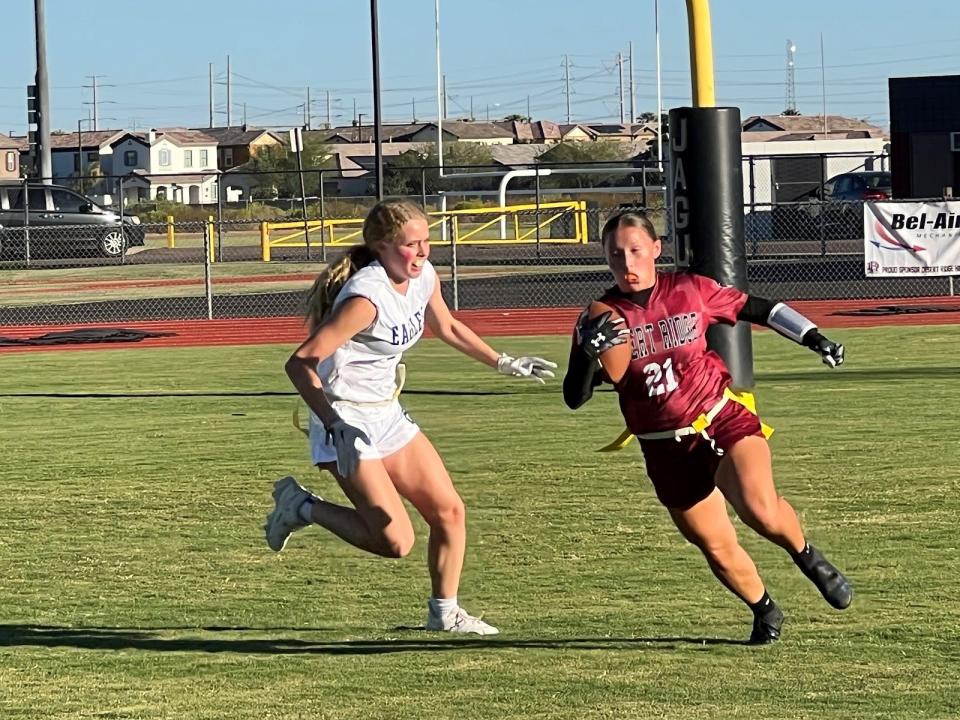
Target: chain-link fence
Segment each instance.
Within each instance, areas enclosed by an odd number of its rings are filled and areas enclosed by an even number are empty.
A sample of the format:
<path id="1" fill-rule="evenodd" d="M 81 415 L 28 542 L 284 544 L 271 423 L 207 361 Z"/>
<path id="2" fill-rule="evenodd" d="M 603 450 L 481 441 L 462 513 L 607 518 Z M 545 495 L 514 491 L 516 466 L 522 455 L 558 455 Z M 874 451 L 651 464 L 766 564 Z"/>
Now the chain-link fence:
<path id="1" fill-rule="evenodd" d="M 178 205 L 160 199 L 103 208 L 71 189 L 15 184 L 0 185 L 0 326 L 134 321 L 139 320 L 290 316 L 300 314 L 306 292 L 319 271 L 359 240 L 359 224 L 373 197 L 326 196 L 266 201 L 230 201 L 218 191 L 216 203 Z M 410 196 L 431 211 L 432 260 L 442 278 L 446 300 L 454 309 L 581 306 L 611 283 L 598 237 L 603 222 L 618 209 L 645 206 L 664 240 L 663 267 L 673 266 L 665 188 L 648 181 L 663 175 L 641 175 L 628 165 L 624 169 L 638 184 L 588 187 L 541 186 L 531 177 L 509 190 L 454 188 Z M 863 269 L 862 201 L 829 197 L 832 168 L 844 173 L 887 167 L 885 158 L 817 156 L 800 170 L 758 156 L 744 160 L 745 230 L 749 281 L 753 293 L 780 299 L 889 298 L 952 294 L 951 278 L 866 278 Z M 518 210 L 499 213 L 501 197 Z M 118 197 L 125 198 L 125 183 L 117 182 Z M 610 172 L 608 182 L 621 182 Z"/>

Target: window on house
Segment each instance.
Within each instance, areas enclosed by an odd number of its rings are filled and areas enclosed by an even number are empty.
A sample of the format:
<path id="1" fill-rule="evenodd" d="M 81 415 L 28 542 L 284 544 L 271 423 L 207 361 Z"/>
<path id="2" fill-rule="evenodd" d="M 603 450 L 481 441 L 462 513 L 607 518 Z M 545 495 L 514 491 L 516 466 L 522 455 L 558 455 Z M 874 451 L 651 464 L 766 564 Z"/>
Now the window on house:
<path id="1" fill-rule="evenodd" d="M 193 150 L 184 150 L 184 167 L 189 168 L 193 167 Z"/>
<path id="2" fill-rule="evenodd" d="M 73 155 L 73 168 L 74 172 L 79 172 L 81 167 L 81 155 L 79 152 Z"/>
<path id="3" fill-rule="evenodd" d="M 94 152 L 88 152 L 87 155 L 87 161 L 90 162 L 94 162 L 98 161 L 99 157 L 98 158 L 98 153 Z"/>
<path id="4" fill-rule="evenodd" d="M 157 188 L 156 195 L 156 200 L 160 201 L 161 200 L 167 200 L 167 189 L 164 185 Z"/>
<path id="5" fill-rule="evenodd" d="M 200 168 L 207 168 L 209 159 L 207 150 L 203 149 L 204 150 L 200 150 Z"/>
<path id="6" fill-rule="evenodd" d="M 159 164 L 163 167 L 167 167 L 171 165 L 171 152 L 167 149 L 161 149 L 159 152 Z"/>
<path id="7" fill-rule="evenodd" d="M 128 150 L 124 152 L 124 165 L 127 167 L 133 167 L 137 165 L 137 152 L 133 150 Z"/>
<path id="8" fill-rule="evenodd" d="M 232 149 L 224 149 L 224 165 L 227 167 L 233 167 L 233 153 Z"/>
<path id="9" fill-rule="evenodd" d="M 218 185 L 215 183 L 210 186 L 210 196 L 212 201 L 217 201 L 218 197 Z"/>
<path id="10" fill-rule="evenodd" d="M 16 172 L 16 154 L 13 152 L 7 152 L 5 160 L 5 167 L 7 172 Z"/>

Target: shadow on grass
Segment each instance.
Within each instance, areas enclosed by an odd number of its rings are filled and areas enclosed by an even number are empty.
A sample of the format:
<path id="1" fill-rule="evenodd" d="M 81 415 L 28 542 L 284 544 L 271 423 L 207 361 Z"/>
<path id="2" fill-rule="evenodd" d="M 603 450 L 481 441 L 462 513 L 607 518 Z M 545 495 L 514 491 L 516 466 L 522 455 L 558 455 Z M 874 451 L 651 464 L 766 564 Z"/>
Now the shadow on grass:
<path id="1" fill-rule="evenodd" d="M 200 397 L 215 398 L 248 397 L 295 397 L 299 394 L 294 391 L 243 391 L 237 392 L 133 392 L 113 393 L 83 392 L 28 392 L 0 393 L 0 398 L 37 398 L 60 399 L 120 399 L 143 398 L 183 398 Z M 423 390 L 409 389 L 403 391 L 403 395 L 444 396 L 500 396 L 526 394 L 516 390 Z"/>
<path id="2" fill-rule="evenodd" d="M 826 368 L 819 368 L 808 371 L 774 372 L 761 372 L 756 374 L 756 380 L 765 382 L 786 381 L 819 382 L 833 384 L 846 381 L 875 380 L 887 380 L 953 378 L 960 376 L 956 367 L 937 366 L 921 367 L 901 367 L 858 369 L 845 364 L 842 368 L 831 371 Z"/>
<path id="3" fill-rule="evenodd" d="M 369 655 L 426 651 L 521 649 L 564 650 L 671 650 L 680 645 L 747 645 L 746 641 L 714 638 L 677 637 L 518 639 L 500 636 L 493 638 L 443 636 L 425 631 L 419 627 L 397 627 L 394 632 L 417 633 L 423 637 L 374 640 L 349 640 L 331 641 L 288 638 L 246 638 L 162 637 L 164 632 L 193 630 L 197 633 L 232 632 L 262 632 L 266 629 L 244 628 L 163 628 L 149 629 L 28 625 L 0 625 L 0 647 L 66 647 L 94 650 L 134 649 L 159 652 L 243 653 L 250 654 Z M 301 632 L 317 632 L 309 629 Z"/>

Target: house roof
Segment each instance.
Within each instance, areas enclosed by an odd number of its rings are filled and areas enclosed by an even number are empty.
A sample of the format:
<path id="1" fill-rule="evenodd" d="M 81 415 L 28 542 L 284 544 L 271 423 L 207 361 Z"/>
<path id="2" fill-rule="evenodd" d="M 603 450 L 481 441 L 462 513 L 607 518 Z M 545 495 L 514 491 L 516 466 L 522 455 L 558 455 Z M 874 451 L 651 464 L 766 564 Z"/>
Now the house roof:
<path id="1" fill-rule="evenodd" d="M 19 141 L 4 134 L 0 132 L 0 149 L 20 149 L 20 143 Z"/>
<path id="2" fill-rule="evenodd" d="M 493 124 L 513 135 L 515 140 L 522 143 L 541 142 L 548 140 L 560 141 L 562 135 L 560 127 L 557 123 L 547 120 L 533 122 L 517 121 L 498 121 Z"/>
<path id="3" fill-rule="evenodd" d="M 512 130 L 507 130 L 501 127 L 497 123 L 489 122 L 449 121 L 442 123 L 442 129 L 460 139 L 491 139 L 514 138 L 515 136 Z M 436 123 L 429 123 L 428 127 L 436 127 Z"/>
<path id="4" fill-rule="evenodd" d="M 50 140 L 51 151 L 60 150 L 69 150 L 76 151 L 81 144 L 84 150 L 99 149 L 110 145 L 118 138 L 126 133 L 122 130 L 97 130 L 78 133 L 74 132 L 66 133 L 59 132 L 51 133 Z"/>
<path id="5" fill-rule="evenodd" d="M 337 168 L 341 171 L 341 177 L 356 177 L 366 175 L 371 171 L 376 152 L 374 143 L 352 143 L 345 145 L 335 145 L 330 148 Z M 394 142 L 381 144 L 384 158 L 394 157 L 409 150 L 418 150 L 422 148 L 422 143 L 400 142 Z"/>
<path id="6" fill-rule="evenodd" d="M 345 142 L 351 143 L 372 142 L 374 134 L 373 124 L 365 124 L 359 128 L 355 126 L 344 126 L 324 130 L 306 131 L 304 136 L 312 138 L 316 137 L 322 142 L 328 143 Z M 427 125 L 422 123 L 414 124 L 381 124 L 381 142 L 405 142 L 416 133 L 423 129 Z"/>
<path id="7" fill-rule="evenodd" d="M 519 143 L 521 144 L 498 145 L 490 146 L 491 156 L 494 162 L 512 168 L 532 165 L 535 159 L 551 148 L 556 146 L 554 144 L 540 143 Z"/>
<path id="8" fill-rule="evenodd" d="M 217 145 L 217 139 L 204 131 L 175 127 L 173 128 L 157 128 L 152 131 L 155 132 L 157 140 L 166 139 L 179 146 L 202 145 Z"/>
<path id="9" fill-rule="evenodd" d="M 743 121 L 742 127 L 744 132 L 775 130 L 791 133 L 823 133 L 824 127 L 824 116 L 820 115 L 803 116 L 767 115 L 758 115 L 749 117 Z M 882 129 L 865 121 L 838 115 L 826 115 L 826 122 L 827 131 L 831 135 L 856 131 L 865 131 L 871 134 L 866 137 L 882 135 Z"/>
<path id="10" fill-rule="evenodd" d="M 278 142 L 282 142 L 280 135 L 266 129 L 242 126 L 234 126 L 207 128 L 192 128 L 191 130 L 199 132 L 214 139 L 219 146 L 248 146 L 266 134 Z"/>

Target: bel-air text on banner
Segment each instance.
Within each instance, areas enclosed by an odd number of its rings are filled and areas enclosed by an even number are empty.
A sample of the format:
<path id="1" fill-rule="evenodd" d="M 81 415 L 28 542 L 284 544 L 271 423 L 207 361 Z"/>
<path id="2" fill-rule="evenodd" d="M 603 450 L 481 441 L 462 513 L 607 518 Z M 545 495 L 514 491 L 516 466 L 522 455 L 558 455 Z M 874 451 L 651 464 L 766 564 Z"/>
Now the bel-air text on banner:
<path id="1" fill-rule="evenodd" d="M 903 277 L 960 275 L 960 201 L 908 202 L 881 201 L 864 203 L 864 269 L 867 277 Z"/>

